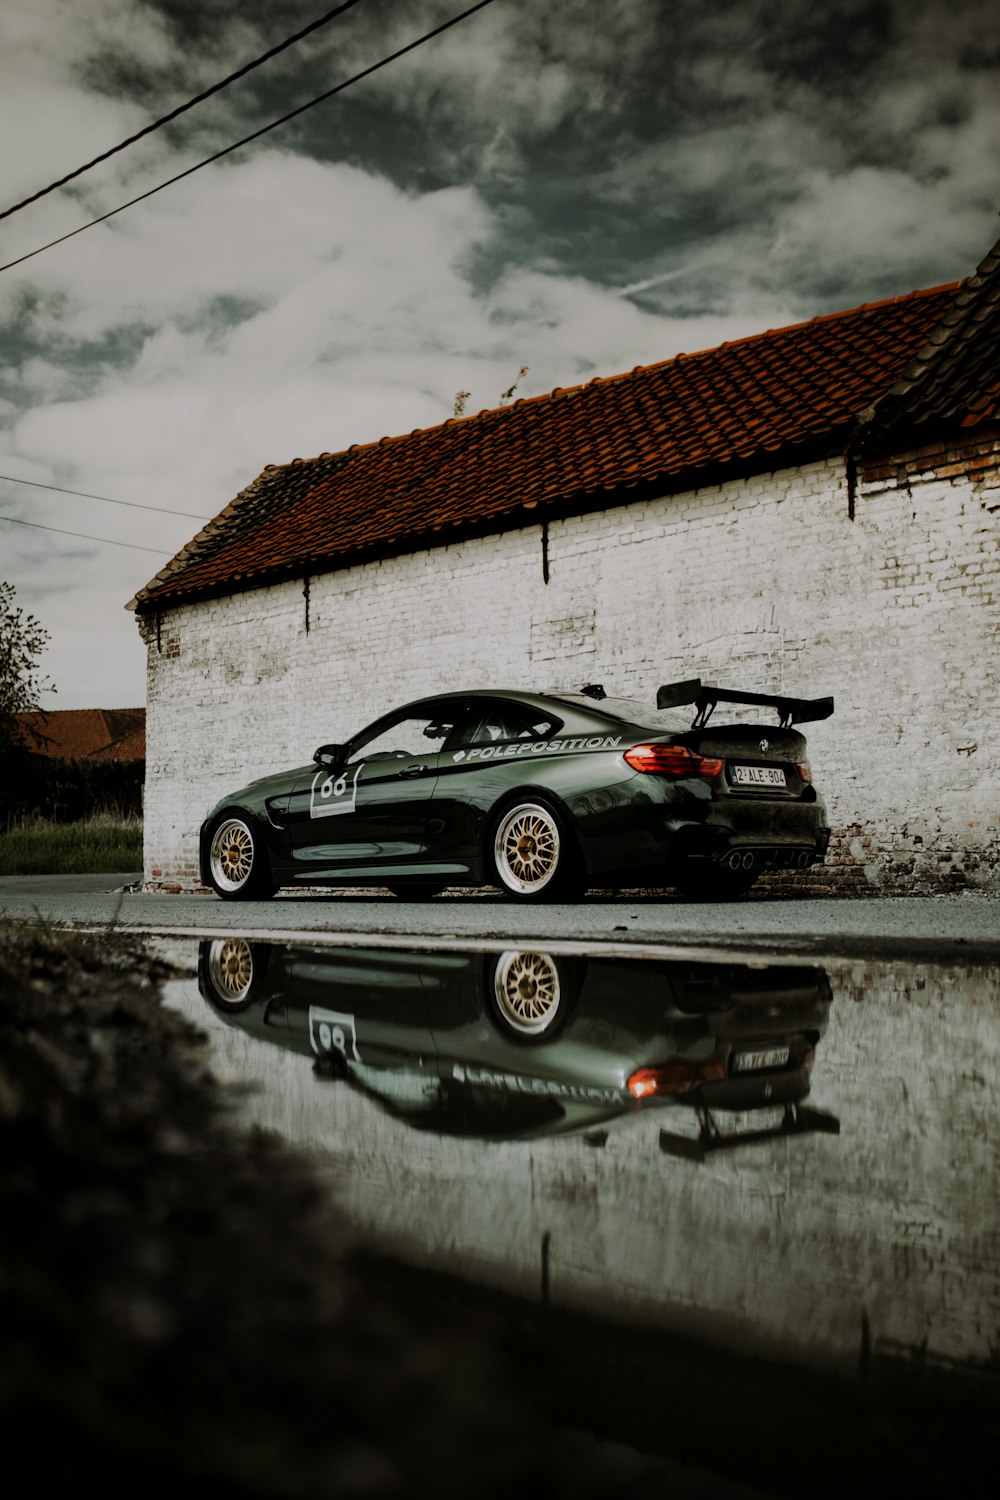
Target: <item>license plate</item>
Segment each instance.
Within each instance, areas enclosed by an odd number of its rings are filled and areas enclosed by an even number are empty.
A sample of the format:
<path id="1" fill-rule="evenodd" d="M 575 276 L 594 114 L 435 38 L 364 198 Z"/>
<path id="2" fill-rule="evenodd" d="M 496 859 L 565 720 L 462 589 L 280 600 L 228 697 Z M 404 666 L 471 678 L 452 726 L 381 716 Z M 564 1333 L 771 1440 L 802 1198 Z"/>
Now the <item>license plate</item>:
<path id="1" fill-rule="evenodd" d="M 780 768 L 748 765 L 734 765 L 733 770 L 734 783 L 738 785 L 776 787 L 784 789 L 786 785 L 785 774 Z"/>
<path id="2" fill-rule="evenodd" d="M 733 1055 L 733 1072 L 744 1072 L 784 1066 L 789 1061 L 790 1047 L 783 1047 L 740 1052 Z"/>

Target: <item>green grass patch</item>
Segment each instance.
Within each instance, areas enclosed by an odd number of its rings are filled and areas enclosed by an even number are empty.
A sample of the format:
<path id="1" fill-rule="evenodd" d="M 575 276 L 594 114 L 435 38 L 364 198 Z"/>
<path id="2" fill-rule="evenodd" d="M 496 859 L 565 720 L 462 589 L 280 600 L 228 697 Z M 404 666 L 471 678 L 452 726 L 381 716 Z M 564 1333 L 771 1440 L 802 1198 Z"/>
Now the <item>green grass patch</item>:
<path id="1" fill-rule="evenodd" d="M 142 870 L 142 821 L 101 812 L 78 822 L 60 824 L 41 819 L 25 820 L 12 824 L 0 834 L 0 875 L 131 872 Z"/>

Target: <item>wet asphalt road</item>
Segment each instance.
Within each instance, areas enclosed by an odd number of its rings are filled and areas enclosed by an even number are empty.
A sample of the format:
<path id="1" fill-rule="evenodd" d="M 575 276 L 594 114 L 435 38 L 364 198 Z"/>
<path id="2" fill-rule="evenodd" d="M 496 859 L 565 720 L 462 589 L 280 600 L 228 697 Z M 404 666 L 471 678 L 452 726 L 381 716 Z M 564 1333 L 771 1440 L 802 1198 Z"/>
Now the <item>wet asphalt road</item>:
<path id="1" fill-rule="evenodd" d="M 136 873 L 114 875 L 0 877 L 0 915 L 22 920 L 37 918 L 63 926 L 200 936 L 246 933 L 279 939 L 299 935 L 339 941 L 417 939 L 421 944 L 458 939 L 462 945 L 544 939 L 550 943 L 620 945 L 632 951 L 647 945 L 805 956 L 812 958 L 863 956 L 969 962 L 1000 961 L 1000 897 L 968 892 L 939 896 L 787 899 L 758 896 L 714 904 L 695 903 L 667 893 L 592 894 L 580 903 L 522 907 L 489 892 L 445 894 L 425 903 L 406 902 L 375 892 L 288 893 L 266 902 L 225 903 L 210 895 L 171 895 L 138 891 Z"/>

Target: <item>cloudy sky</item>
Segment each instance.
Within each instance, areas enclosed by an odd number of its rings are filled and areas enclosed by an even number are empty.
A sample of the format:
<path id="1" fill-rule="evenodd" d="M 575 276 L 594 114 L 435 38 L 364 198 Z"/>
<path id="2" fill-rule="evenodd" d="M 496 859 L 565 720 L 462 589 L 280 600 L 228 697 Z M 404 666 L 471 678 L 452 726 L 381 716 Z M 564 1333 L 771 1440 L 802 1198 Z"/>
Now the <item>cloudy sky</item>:
<path id="1" fill-rule="evenodd" d="M 967 276 L 1000 234 L 1000 8 L 989 0 L 547 0 L 495 0 L 484 11 L 342 94 L 111 220 L 0 274 L 0 475 L 0 557 L 0 572 L 53 638 L 43 664 L 59 690 L 47 707 L 130 706 L 145 702 L 144 656 L 126 599 L 265 465 L 435 423 L 451 415 L 456 392 L 469 391 L 468 411 L 494 405 L 526 365 L 517 394 L 529 395 L 830 311 Z M 239 8 L 187 0 L 2 0 L 0 21 L 0 211 L 122 140 L 321 15 L 333 0 L 243 0 Z M 330 88 L 463 9 L 470 0 L 361 0 L 349 12 L 214 98 L 69 185 L 0 221 L 0 262 L 12 261 L 181 171 Z M 117 505 L 11 482 L 14 478 L 128 502 Z M 68 530 L 129 545 L 108 545 L 59 534 Z"/>

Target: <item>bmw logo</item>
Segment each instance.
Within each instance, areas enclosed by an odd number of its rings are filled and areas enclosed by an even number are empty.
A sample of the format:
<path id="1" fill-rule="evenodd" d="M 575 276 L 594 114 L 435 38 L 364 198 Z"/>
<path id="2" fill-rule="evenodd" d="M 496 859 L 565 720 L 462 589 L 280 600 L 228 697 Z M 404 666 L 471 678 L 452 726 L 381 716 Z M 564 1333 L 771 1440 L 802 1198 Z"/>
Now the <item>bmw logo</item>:
<path id="1" fill-rule="evenodd" d="M 759 748 L 762 753 L 766 753 L 770 746 L 770 742 L 765 738 L 759 742 Z"/>

